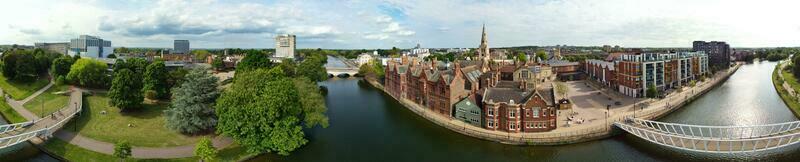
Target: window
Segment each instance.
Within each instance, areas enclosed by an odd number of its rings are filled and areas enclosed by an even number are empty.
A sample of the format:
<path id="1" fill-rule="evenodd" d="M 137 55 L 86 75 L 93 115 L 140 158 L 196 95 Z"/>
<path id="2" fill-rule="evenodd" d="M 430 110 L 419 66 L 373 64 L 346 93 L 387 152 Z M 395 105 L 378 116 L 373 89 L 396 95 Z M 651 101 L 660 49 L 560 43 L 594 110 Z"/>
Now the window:
<path id="1" fill-rule="evenodd" d="M 488 114 L 489 116 L 493 116 L 494 115 L 494 111 L 493 108 L 489 108 L 488 110 Z"/>
<path id="2" fill-rule="evenodd" d="M 525 116 L 528 117 L 531 115 L 530 110 L 525 110 L 526 114 Z"/>
<path id="3" fill-rule="evenodd" d="M 539 116 L 539 112 L 541 108 L 537 107 L 535 107 L 531 110 L 533 111 L 533 116 L 534 118 L 538 118 Z"/>
<path id="4" fill-rule="evenodd" d="M 509 130 L 515 130 L 516 126 L 516 124 L 514 123 L 509 123 Z"/>
<path id="5" fill-rule="evenodd" d="M 493 128 L 494 124 L 495 123 L 491 120 L 487 120 L 487 124 L 488 122 L 487 127 L 489 128 Z"/>
<path id="6" fill-rule="evenodd" d="M 509 117 L 512 118 L 516 117 L 516 110 L 509 110 Z"/>

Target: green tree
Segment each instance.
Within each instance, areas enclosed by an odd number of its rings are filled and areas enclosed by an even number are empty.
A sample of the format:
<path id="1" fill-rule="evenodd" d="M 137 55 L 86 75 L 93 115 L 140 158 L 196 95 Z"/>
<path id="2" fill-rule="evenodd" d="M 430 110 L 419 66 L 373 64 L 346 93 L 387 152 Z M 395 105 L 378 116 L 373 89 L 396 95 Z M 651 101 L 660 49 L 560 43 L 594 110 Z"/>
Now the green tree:
<path id="1" fill-rule="evenodd" d="M 183 68 L 178 68 L 180 69 L 173 70 L 168 72 L 169 74 L 167 81 L 167 82 L 169 89 L 171 89 L 175 87 L 177 87 L 183 83 L 185 77 L 188 73 L 189 71 Z"/>
<path id="2" fill-rule="evenodd" d="M 82 86 L 93 87 L 105 87 L 108 79 L 106 73 L 108 67 L 105 63 L 98 61 L 90 59 L 79 59 L 70 67 L 70 71 L 67 75 L 67 79 L 71 82 Z"/>
<path id="3" fill-rule="evenodd" d="M 109 54 L 109 55 L 105 57 L 107 58 L 115 59 L 118 57 L 114 54 Z"/>
<path id="4" fill-rule="evenodd" d="M 651 98 L 656 98 L 658 95 L 658 91 L 655 86 L 654 84 L 649 84 L 651 85 L 648 85 L 646 97 Z"/>
<path id="5" fill-rule="evenodd" d="M 16 66 L 15 71 L 16 69 L 16 74 L 13 79 L 19 81 L 32 81 L 36 79 L 38 73 L 37 72 L 37 62 L 33 55 L 29 54 L 24 54 L 20 55 L 15 64 Z"/>
<path id="6" fill-rule="evenodd" d="M 301 105 L 302 110 L 302 114 L 304 119 L 303 124 L 308 128 L 318 125 L 322 126 L 324 128 L 328 127 L 328 117 L 324 114 L 327 110 L 325 104 L 324 99 L 319 88 L 316 83 L 304 77 L 301 77 L 292 79 L 295 87 L 296 87 L 299 96 L 303 96 L 299 98 Z"/>
<path id="7" fill-rule="evenodd" d="M 167 85 L 168 73 L 165 64 L 161 61 L 156 61 L 146 67 L 144 74 L 143 83 L 142 93 L 149 91 L 155 91 L 155 97 L 163 99 L 169 97 L 168 84 Z"/>
<path id="8" fill-rule="evenodd" d="M 121 141 L 123 142 L 117 142 L 114 147 L 114 151 L 113 156 L 121 159 L 122 160 L 123 160 L 131 156 L 132 154 L 131 147 L 129 143 L 125 141 Z"/>
<path id="9" fill-rule="evenodd" d="M 218 153 L 216 149 L 213 145 L 211 141 L 208 137 L 204 137 L 200 139 L 195 148 L 194 155 L 200 158 L 201 161 L 212 161 L 216 157 Z"/>
<path id="10" fill-rule="evenodd" d="M 21 54 L 20 53 L 19 55 L 17 51 L 7 51 L 3 56 L 3 75 L 8 79 L 12 79 L 16 77 L 17 71 L 17 67 L 16 63 Z"/>
<path id="11" fill-rule="evenodd" d="M 51 68 L 51 73 L 52 73 L 54 77 L 65 76 L 70 72 L 70 67 L 74 62 L 74 61 L 71 57 L 63 56 L 53 60 L 53 62 Z"/>
<path id="12" fill-rule="evenodd" d="M 214 104 L 220 93 L 217 87 L 218 78 L 208 73 L 206 69 L 194 68 L 186 75 L 184 83 L 174 89 L 172 93 L 173 101 L 165 112 L 166 118 L 166 126 L 171 129 L 183 133 L 187 133 L 191 134 L 210 129 L 216 125 L 217 121 L 214 110 Z"/>
<path id="13" fill-rule="evenodd" d="M 192 51 L 195 60 L 206 60 L 207 57 L 211 55 L 211 53 L 209 51 L 205 50 L 195 50 L 193 51 Z"/>
<path id="14" fill-rule="evenodd" d="M 237 65 L 236 69 L 237 73 L 240 73 L 249 71 L 262 68 L 270 68 L 272 67 L 272 63 L 268 55 L 262 53 L 257 51 L 251 51 L 247 53 L 247 54 Z"/>
<path id="15" fill-rule="evenodd" d="M 537 50 L 535 54 L 536 54 L 536 56 L 539 60 L 543 61 L 547 60 L 547 55 L 545 51 L 540 49 L 541 50 Z"/>
<path id="16" fill-rule="evenodd" d="M 110 100 L 110 104 L 119 108 L 123 110 L 127 110 L 131 108 L 138 108 L 143 100 L 143 95 L 141 91 L 141 79 L 136 77 L 135 73 L 128 69 L 122 69 L 122 70 L 115 72 L 111 87 L 108 94 Z"/>
<path id="17" fill-rule="evenodd" d="M 124 47 L 120 47 L 115 49 L 115 53 L 130 53 L 130 50 L 128 48 Z"/>
<path id="18" fill-rule="evenodd" d="M 299 64 L 296 70 L 296 75 L 298 76 L 302 76 L 307 77 L 313 81 L 316 82 L 322 81 L 328 79 L 328 74 L 324 66 L 325 62 L 324 64 L 323 58 L 326 56 L 313 56 L 305 59 L 304 61 Z"/>
<path id="19" fill-rule="evenodd" d="M 222 57 L 219 56 L 213 59 L 212 65 L 215 69 L 215 70 L 219 71 L 225 69 L 225 65 Z"/>
<path id="20" fill-rule="evenodd" d="M 308 142 L 304 137 L 301 120 L 303 112 L 297 90 L 292 80 L 284 76 L 283 71 L 280 67 L 269 69 L 259 69 L 251 72 L 243 73 L 235 77 L 233 85 L 224 92 L 216 102 L 216 111 L 219 118 L 217 129 L 218 133 L 231 137 L 246 148 L 249 153 L 277 152 L 282 155 L 286 155 Z"/>
<path id="21" fill-rule="evenodd" d="M 521 53 L 521 52 L 517 54 L 517 60 L 521 62 L 527 62 L 527 55 L 524 54 L 526 53 Z"/>
<path id="22" fill-rule="evenodd" d="M 800 65 L 797 64 L 800 64 L 800 56 L 796 55 L 794 55 L 791 61 L 792 61 L 792 68 L 791 72 L 795 75 L 793 76 L 800 76 Z"/>
<path id="23" fill-rule="evenodd" d="M 283 59 L 280 64 L 277 65 L 282 68 L 284 72 L 284 74 L 288 77 L 294 77 L 296 74 L 296 70 L 297 66 L 293 59 Z"/>

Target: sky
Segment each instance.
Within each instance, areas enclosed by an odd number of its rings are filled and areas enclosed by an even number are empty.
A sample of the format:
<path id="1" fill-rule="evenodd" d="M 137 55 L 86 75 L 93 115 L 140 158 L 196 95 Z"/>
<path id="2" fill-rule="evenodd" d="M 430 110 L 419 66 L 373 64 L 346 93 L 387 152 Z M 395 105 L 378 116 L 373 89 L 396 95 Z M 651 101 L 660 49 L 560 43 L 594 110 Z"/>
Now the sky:
<path id="1" fill-rule="evenodd" d="M 475 48 L 480 44 L 481 26 L 485 24 L 490 47 L 567 45 L 588 46 L 617 45 L 625 47 L 690 47 L 693 40 L 725 41 L 734 47 L 779 47 L 800 45 L 800 1 L 792 0 L 571 0 L 323 0 L 260 1 L 254 0 L 15 0 L 3 0 L 0 5 L 0 44 L 32 44 L 36 42 L 66 42 L 83 34 L 93 35 L 112 41 L 113 47 L 172 47 L 174 39 L 188 39 L 193 48 L 274 48 L 274 37 L 279 34 L 296 34 L 298 48 L 359 49 L 390 48 L 411 48 L 417 44 L 430 48 Z"/>

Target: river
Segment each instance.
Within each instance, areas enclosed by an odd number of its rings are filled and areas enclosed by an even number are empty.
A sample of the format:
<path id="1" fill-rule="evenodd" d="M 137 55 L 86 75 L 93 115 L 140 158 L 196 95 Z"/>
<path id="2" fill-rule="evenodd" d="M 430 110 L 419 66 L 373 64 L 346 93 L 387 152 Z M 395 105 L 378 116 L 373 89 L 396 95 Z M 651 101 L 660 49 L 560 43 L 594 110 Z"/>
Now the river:
<path id="1" fill-rule="evenodd" d="M 326 103 L 330 120 L 330 128 L 313 128 L 306 131 L 310 142 L 287 156 L 267 154 L 258 157 L 250 161 L 312 161 L 316 162 L 329 161 L 719 161 L 742 160 L 800 161 L 800 154 L 791 154 L 800 152 L 800 147 L 794 146 L 772 151 L 746 154 L 707 154 L 682 151 L 656 145 L 628 134 L 622 134 L 602 140 L 559 146 L 516 146 L 481 140 L 456 133 L 435 124 L 411 112 L 390 97 L 357 78 L 332 78 L 319 84 L 327 88 Z M 798 120 L 777 95 L 770 78 L 776 62 L 756 62 L 743 66 L 724 83 L 686 106 L 660 119 L 667 122 L 708 125 L 745 125 L 774 123 Z M 17 161 L 22 158 L 37 161 L 50 161 L 49 158 L 35 151 L 22 154 L 12 154 L 16 160 L 0 160 L 1 161 Z"/>
<path id="2" fill-rule="evenodd" d="M 395 100 L 357 78 L 334 78 L 319 84 L 327 88 L 326 103 L 329 110 L 330 128 L 314 128 L 307 131 L 308 144 L 286 156 L 271 154 L 262 155 L 252 161 L 448 161 L 700 161 L 757 160 L 800 161 L 800 154 L 792 154 L 800 151 L 797 145 L 772 151 L 746 154 L 711 154 L 682 151 L 660 146 L 624 133 L 608 139 L 560 146 L 516 146 L 481 140 L 456 133 L 434 124 L 406 109 Z M 660 119 L 667 122 L 708 125 L 742 125 L 761 124 L 793 121 L 797 119 L 778 96 L 771 82 L 770 77 L 776 62 L 756 62 L 751 64 L 744 65 L 724 83 L 686 106 Z"/>

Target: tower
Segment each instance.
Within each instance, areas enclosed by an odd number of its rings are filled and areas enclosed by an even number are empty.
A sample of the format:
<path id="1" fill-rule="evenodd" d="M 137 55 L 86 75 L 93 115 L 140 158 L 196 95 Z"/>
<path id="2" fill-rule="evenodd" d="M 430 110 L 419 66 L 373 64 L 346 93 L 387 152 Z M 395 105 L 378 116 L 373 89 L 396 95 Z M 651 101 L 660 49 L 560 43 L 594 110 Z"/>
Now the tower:
<path id="1" fill-rule="evenodd" d="M 483 24 L 482 31 L 481 43 L 480 43 L 478 52 L 479 54 L 479 59 L 482 60 L 481 70 L 482 72 L 486 72 L 490 70 L 489 65 L 490 56 L 488 44 L 487 35 L 485 29 L 485 24 Z"/>

